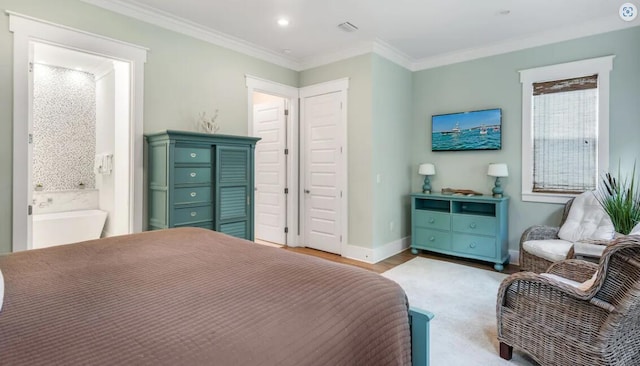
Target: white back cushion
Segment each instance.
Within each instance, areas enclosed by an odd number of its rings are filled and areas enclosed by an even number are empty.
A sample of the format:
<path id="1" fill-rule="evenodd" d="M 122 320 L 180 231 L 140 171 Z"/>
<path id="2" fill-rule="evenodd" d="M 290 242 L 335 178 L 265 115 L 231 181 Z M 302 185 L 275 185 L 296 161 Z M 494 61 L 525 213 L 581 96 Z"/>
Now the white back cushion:
<path id="1" fill-rule="evenodd" d="M 629 234 L 630 235 L 640 235 L 640 223 L 639 223 L 635 226 L 634 227 Z"/>
<path id="2" fill-rule="evenodd" d="M 587 191 L 576 197 L 573 202 L 565 222 L 559 230 L 558 237 L 564 240 L 574 242 L 587 239 L 610 240 L 614 238 L 615 230 L 610 218 L 599 203 L 592 191 Z"/>

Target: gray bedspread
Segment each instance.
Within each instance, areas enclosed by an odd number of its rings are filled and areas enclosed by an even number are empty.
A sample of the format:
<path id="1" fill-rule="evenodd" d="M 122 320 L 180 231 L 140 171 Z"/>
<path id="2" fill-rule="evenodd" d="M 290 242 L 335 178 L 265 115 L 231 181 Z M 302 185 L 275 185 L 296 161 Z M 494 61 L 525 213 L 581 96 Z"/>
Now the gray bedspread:
<path id="1" fill-rule="evenodd" d="M 0 365 L 7 365 L 400 365 L 410 365 L 410 338 L 407 301 L 404 292 L 397 284 L 374 273 L 312 257 L 264 246 L 203 229 L 184 228 L 142 233 L 0 256 L 0 266 L 5 278 L 5 300 L 0 316 Z"/>

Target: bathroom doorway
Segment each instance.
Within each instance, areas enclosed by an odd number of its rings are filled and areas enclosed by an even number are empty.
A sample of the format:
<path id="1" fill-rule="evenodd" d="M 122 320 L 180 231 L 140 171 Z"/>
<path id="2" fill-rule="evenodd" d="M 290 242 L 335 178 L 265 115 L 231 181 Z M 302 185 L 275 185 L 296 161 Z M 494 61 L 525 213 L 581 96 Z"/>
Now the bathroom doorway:
<path id="1" fill-rule="evenodd" d="M 112 88 L 95 88 L 96 101 L 101 91 L 110 91 L 113 101 L 113 107 L 105 109 L 105 115 L 97 111 L 102 108 L 96 103 L 96 121 L 93 134 L 103 137 L 111 133 L 102 130 L 98 118 L 113 119 L 114 144 L 107 146 L 95 140 L 94 153 L 82 152 L 85 172 L 100 170 L 109 164 L 110 174 L 99 174 L 113 177 L 115 182 L 112 187 L 113 207 L 104 209 L 113 209 L 112 219 L 107 228 L 109 236 L 142 231 L 143 213 L 143 104 L 144 66 L 147 49 L 136 45 L 9 12 L 9 28 L 14 37 L 13 112 L 13 203 L 12 248 L 14 252 L 33 248 L 33 231 L 34 191 L 44 192 L 47 184 L 54 185 L 45 175 L 38 176 L 42 182 L 34 181 L 33 164 L 33 145 L 34 137 L 33 122 L 34 70 L 47 63 L 47 59 L 35 61 L 43 46 L 68 57 L 71 52 L 112 68 L 114 75 L 126 75 L 122 78 L 114 77 L 111 84 Z M 91 179 L 74 175 L 70 183 L 76 187 L 61 190 L 76 196 L 75 192 L 85 193 Z M 57 203 L 55 197 L 41 197 L 42 209 L 49 208 Z M 50 64 L 48 69 L 56 69 L 58 74 L 73 75 L 67 70 L 82 71 Z M 57 142 L 57 150 L 69 148 L 71 139 L 82 133 L 76 133 L 63 142 Z M 93 176 L 93 186 L 103 184 L 102 177 Z M 109 191 L 106 182 L 103 186 L 105 194 Z M 52 147 L 43 154 L 51 156 Z M 100 193 L 98 189 L 98 209 L 100 204 Z M 59 162 L 44 163 L 58 166 Z M 74 213 L 77 207 L 71 202 Z M 120 82 L 122 87 L 115 91 Z M 104 71 L 105 77 L 111 71 Z"/>
<path id="2" fill-rule="evenodd" d="M 129 106 L 130 75 L 128 63 L 44 43 L 33 42 L 33 53 L 31 106 L 32 126 L 30 135 L 32 195 L 32 245 L 33 249 L 129 233 L 128 219 L 130 206 L 128 180 L 129 160 L 123 157 L 128 156 Z"/>

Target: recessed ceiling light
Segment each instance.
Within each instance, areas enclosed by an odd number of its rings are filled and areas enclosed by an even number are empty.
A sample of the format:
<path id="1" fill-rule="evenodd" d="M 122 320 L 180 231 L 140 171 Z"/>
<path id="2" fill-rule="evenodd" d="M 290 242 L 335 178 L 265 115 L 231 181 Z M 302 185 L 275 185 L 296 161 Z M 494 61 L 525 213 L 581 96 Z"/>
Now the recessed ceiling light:
<path id="1" fill-rule="evenodd" d="M 289 24 L 289 20 L 285 18 L 279 18 L 277 22 L 279 26 L 284 27 L 288 26 Z"/>
<path id="2" fill-rule="evenodd" d="M 509 15 L 511 11 L 507 9 L 503 10 L 502 10 L 497 13 L 500 15 Z"/>

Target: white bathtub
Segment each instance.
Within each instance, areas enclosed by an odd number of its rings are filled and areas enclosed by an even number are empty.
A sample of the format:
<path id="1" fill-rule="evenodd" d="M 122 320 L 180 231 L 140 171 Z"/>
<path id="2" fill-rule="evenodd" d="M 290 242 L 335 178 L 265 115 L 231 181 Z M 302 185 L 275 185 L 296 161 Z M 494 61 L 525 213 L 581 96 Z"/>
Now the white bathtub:
<path id="1" fill-rule="evenodd" d="M 99 210 L 79 210 L 53 213 L 39 214 L 33 216 L 33 249 L 48 247 L 58 245 L 71 243 L 100 238 L 107 216 L 107 212 Z"/>

